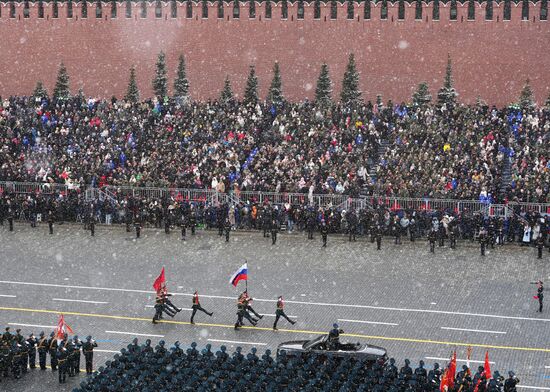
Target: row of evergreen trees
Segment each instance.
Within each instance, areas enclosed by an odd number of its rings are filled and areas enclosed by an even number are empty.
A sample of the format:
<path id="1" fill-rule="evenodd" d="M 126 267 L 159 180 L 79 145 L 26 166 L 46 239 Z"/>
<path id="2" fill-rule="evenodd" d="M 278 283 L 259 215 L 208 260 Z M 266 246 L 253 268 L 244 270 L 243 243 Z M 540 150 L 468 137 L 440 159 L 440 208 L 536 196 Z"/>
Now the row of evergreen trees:
<path id="1" fill-rule="evenodd" d="M 362 94 L 359 84 L 359 74 L 356 67 L 354 55 L 350 53 L 342 84 L 340 103 L 346 107 L 357 107 L 363 104 Z M 333 104 L 332 95 L 332 82 L 330 77 L 328 65 L 323 62 L 315 90 L 315 101 L 319 106 L 328 108 Z M 455 106 L 458 94 L 453 86 L 452 69 L 452 63 L 449 55 L 444 82 L 437 95 L 437 106 L 445 106 L 450 109 Z M 155 76 L 152 82 L 153 90 L 156 97 L 163 98 L 168 96 L 168 74 L 165 54 L 160 52 L 157 59 Z M 186 68 L 184 56 L 180 54 L 173 91 L 175 99 L 185 102 L 189 100 L 189 82 L 186 75 Z M 282 80 L 279 65 L 276 61 L 273 68 L 273 76 L 266 100 L 271 104 L 278 106 L 283 104 L 285 100 L 282 87 Z M 243 103 L 254 105 L 259 102 L 258 89 L 258 79 L 254 68 L 251 64 L 243 97 Z M 53 94 L 56 99 L 66 99 L 70 96 L 69 77 L 65 66 L 61 62 Z M 427 82 L 419 84 L 412 97 L 412 103 L 417 106 L 424 107 L 430 104 L 432 99 Z M 130 70 L 130 77 L 125 100 L 135 103 L 140 102 L 140 94 L 136 79 L 136 71 L 133 66 Z M 527 79 L 516 105 L 525 109 L 533 109 L 535 105 L 533 92 Z M 235 97 L 228 77 L 227 76 L 220 94 L 220 102 L 227 103 L 235 101 Z M 48 96 L 43 84 L 39 81 L 32 96 L 39 97 Z M 545 104 L 550 109 L 550 95 Z M 377 96 L 377 101 L 381 101 L 381 97 Z"/>

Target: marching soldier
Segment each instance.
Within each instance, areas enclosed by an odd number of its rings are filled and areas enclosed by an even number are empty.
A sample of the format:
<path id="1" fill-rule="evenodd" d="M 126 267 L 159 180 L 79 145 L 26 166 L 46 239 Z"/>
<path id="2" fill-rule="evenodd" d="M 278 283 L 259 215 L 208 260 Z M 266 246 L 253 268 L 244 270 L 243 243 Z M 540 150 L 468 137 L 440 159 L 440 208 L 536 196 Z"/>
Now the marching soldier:
<path id="1" fill-rule="evenodd" d="M 328 228 L 324 220 L 323 219 L 321 226 L 320 233 L 321 231 L 322 240 L 323 244 L 322 247 L 326 247 L 327 243 L 328 232 Z"/>
<path id="2" fill-rule="evenodd" d="M 229 242 L 230 233 L 231 229 L 231 224 L 229 220 L 229 218 L 227 218 L 223 226 L 223 228 L 225 235 L 225 241 L 228 242 Z"/>
<path id="3" fill-rule="evenodd" d="M 78 337 L 76 334 L 73 339 L 74 355 L 73 365 L 75 374 L 80 372 L 80 363 L 82 342 Z"/>
<path id="4" fill-rule="evenodd" d="M 541 233 L 539 235 L 536 241 L 536 245 L 538 252 L 538 259 L 542 259 L 542 255 L 544 246 L 544 239 Z"/>
<path id="5" fill-rule="evenodd" d="M 433 227 L 428 236 L 428 237 L 430 245 L 430 251 L 431 253 L 435 253 L 435 245 L 437 237 L 437 233 Z"/>
<path id="6" fill-rule="evenodd" d="M 243 295 L 245 302 L 245 310 L 255 315 L 257 319 L 261 319 L 264 317 L 263 316 L 259 314 L 252 308 L 250 304 L 253 300 L 253 298 L 249 297 L 248 294 L 247 290 L 245 290 L 242 295 Z"/>
<path id="7" fill-rule="evenodd" d="M 182 309 L 181 309 L 177 307 L 172 303 L 168 297 L 172 296 L 172 294 L 170 294 L 166 291 L 162 291 L 160 295 L 164 306 L 164 311 L 172 317 L 174 317 L 175 313 L 179 313 Z M 169 313 L 173 313 L 173 315 L 171 314 Z"/>
<path id="8" fill-rule="evenodd" d="M 41 370 L 46 370 L 46 357 L 48 350 L 48 340 L 43 331 L 42 331 L 39 336 L 38 345 L 37 350 L 38 348 L 39 364 Z"/>
<path id="9" fill-rule="evenodd" d="M 255 327 L 258 320 L 253 319 L 250 315 L 247 310 L 247 304 L 246 297 L 243 292 L 239 297 L 238 299 L 237 308 L 238 309 L 237 314 L 238 318 L 234 328 L 236 330 L 243 326 L 243 318 L 245 318 Z"/>
<path id="10" fill-rule="evenodd" d="M 53 215 L 52 209 L 48 211 L 47 219 L 49 230 L 49 234 L 52 235 L 53 233 L 54 213 Z"/>
<path id="11" fill-rule="evenodd" d="M 157 321 L 162 319 L 162 314 L 164 306 L 161 298 L 157 296 L 154 307 L 155 311 L 155 315 L 153 316 L 152 323 L 156 325 Z"/>
<path id="12" fill-rule="evenodd" d="M 195 291 L 193 295 L 192 304 L 192 313 L 190 321 L 191 324 L 194 324 L 194 318 L 197 311 L 201 311 L 211 316 L 213 315 L 213 312 L 209 312 L 203 308 L 200 304 L 199 298 L 198 291 Z"/>
<path id="13" fill-rule="evenodd" d="M 93 371 L 93 349 L 98 346 L 96 342 L 92 338 L 91 336 L 88 336 L 82 346 L 82 350 L 84 354 L 85 357 L 86 371 L 87 374 L 91 374 Z"/>
<path id="14" fill-rule="evenodd" d="M 56 371 L 57 369 L 58 362 L 57 355 L 57 350 L 58 344 L 53 331 L 50 335 L 50 339 L 48 341 L 48 348 L 50 356 L 50 362 L 52 371 Z"/>
<path id="15" fill-rule="evenodd" d="M 275 245 L 277 240 L 278 226 L 276 220 L 273 220 L 271 223 L 271 229 L 270 229 L 272 240 L 272 245 Z"/>
<path id="16" fill-rule="evenodd" d="M 292 320 L 285 314 L 284 309 L 284 302 L 282 296 L 279 296 L 278 299 L 276 307 L 276 315 L 273 327 L 273 330 L 277 330 L 277 324 L 281 316 L 283 317 L 289 322 L 290 322 L 293 326 L 296 322 Z"/>

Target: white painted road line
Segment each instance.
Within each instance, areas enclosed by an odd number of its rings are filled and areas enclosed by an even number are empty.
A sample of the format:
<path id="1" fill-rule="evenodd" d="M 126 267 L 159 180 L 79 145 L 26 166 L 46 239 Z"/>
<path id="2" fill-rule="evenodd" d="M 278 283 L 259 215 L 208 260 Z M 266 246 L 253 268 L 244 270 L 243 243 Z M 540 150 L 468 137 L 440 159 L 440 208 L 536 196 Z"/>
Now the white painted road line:
<path id="1" fill-rule="evenodd" d="M 0 297 L 12 298 L 16 298 L 16 296 L 14 295 L 4 295 L 0 294 Z"/>
<path id="2" fill-rule="evenodd" d="M 111 331 L 104 331 L 107 333 L 120 334 L 136 336 L 153 337 L 164 338 L 164 335 L 146 334 L 130 332 Z"/>
<path id="3" fill-rule="evenodd" d="M 506 334 L 506 332 L 500 331 L 490 331 L 486 330 L 468 329 L 457 328 L 447 327 L 440 327 L 441 329 L 450 330 L 462 331 L 473 332 L 487 333 L 498 334 Z"/>
<path id="4" fill-rule="evenodd" d="M 516 388 L 535 389 L 533 390 L 550 390 L 550 387 L 538 387 L 532 386 L 520 385 L 516 385 Z"/>
<path id="5" fill-rule="evenodd" d="M 545 366 L 545 369 L 550 369 L 550 366 Z"/>
<path id="6" fill-rule="evenodd" d="M 375 324 L 384 325 L 397 326 L 400 325 L 395 323 L 381 322 L 366 321 L 360 320 L 356 320 L 342 319 L 338 319 L 338 321 L 345 322 L 356 323 Z"/>
<path id="7" fill-rule="evenodd" d="M 50 329 L 54 329 L 57 327 L 55 326 L 37 325 L 30 324 L 16 323 L 8 323 L 8 325 L 18 326 L 29 327 L 46 328 Z"/>
<path id="8" fill-rule="evenodd" d="M 363 309 L 382 310 L 402 312 L 438 314 L 466 316 L 528 321 L 550 322 L 550 319 L 502 315 L 447 311 L 427 309 L 411 308 L 385 307 L 380 306 L 333 303 L 310 302 L 286 300 L 286 304 L 294 304 L 316 306 L 341 307 Z M 25 285 L 49 287 L 68 288 L 94 290 L 138 293 L 149 294 L 157 294 L 153 291 L 145 290 L 114 288 L 66 285 L 30 282 L 8 281 L 0 281 L 0 283 L 19 285 Z M 201 294 L 202 297 L 206 298 L 235 300 L 235 296 L 205 295 Z M 253 298 L 258 302 L 266 302 L 275 303 L 277 300 L 267 299 Z M 193 296 L 193 293 L 171 293 L 175 296 Z"/>
<path id="9" fill-rule="evenodd" d="M 271 317 L 276 317 L 276 315 L 274 314 L 261 314 L 259 315 Z M 287 315 L 290 318 L 297 318 L 297 316 Z"/>
<path id="10" fill-rule="evenodd" d="M 73 302 L 95 304 L 107 304 L 110 302 L 96 301 L 80 300 L 70 299 L 55 298 L 51 299 L 54 301 Z"/>
<path id="11" fill-rule="evenodd" d="M 95 349 L 92 351 L 97 352 L 112 353 L 116 353 L 120 354 L 120 351 L 112 350 L 97 349 L 93 348 Z"/>
<path id="12" fill-rule="evenodd" d="M 267 344 L 265 343 L 249 342 L 235 341 L 227 340 L 211 339 L 207 339 L 208 341 L 225 343 L 240 344 L 255 345 L 266 346 Z"/>
<path id="13" fill-rule="evenodd" d="M 432 357 L 425 357 L 425 359 L 443 361 L 450 361 L 450 358 Z M 469 362 L 474 363 L 483 363 L 486 361 L 476 360 L 469 360 Z M 457 359 L 457 362 L 468 362 L 468 360 L 464 359 Z M 495 364 L 495 362 L 491 361 L 488 362 L 491 364 Z"/>

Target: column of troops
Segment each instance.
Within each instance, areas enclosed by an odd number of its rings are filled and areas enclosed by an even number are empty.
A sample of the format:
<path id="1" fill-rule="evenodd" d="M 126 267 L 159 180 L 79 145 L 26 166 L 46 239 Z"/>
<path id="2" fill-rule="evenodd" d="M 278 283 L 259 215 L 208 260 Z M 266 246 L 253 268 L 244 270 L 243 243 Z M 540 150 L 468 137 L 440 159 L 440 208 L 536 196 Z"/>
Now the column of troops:
<path id="1" fill-rule="evenodd" d="M 47 356 L 50 356 L 50 367 L 52 371 L 58 371 L 59 383 L 65 383 L 67 375 L 72 378 L 80 372 L 81 353 L 85 356 L 86 373 L 90 375 L 93 371 L 93 351 L 97 344 L 89 335 L 83 343 L 76 335 L 70 340 L 66 333 L 62 339 L 58 339 L 53 331 L 48 338 L 42 331 L 37 338 L 32 332 L 27 338 L 20 334 L 21 330 L 17 329 L 15 334 L 10 333 L 10 327 L 6 327 L 4 332 L 0 337 L 0 378 L 8 378 L 11 372 L 14 379 L 19 379 L 31 369 L 37 368 L 37 353 L 39 370 L 47 370 Z"/>

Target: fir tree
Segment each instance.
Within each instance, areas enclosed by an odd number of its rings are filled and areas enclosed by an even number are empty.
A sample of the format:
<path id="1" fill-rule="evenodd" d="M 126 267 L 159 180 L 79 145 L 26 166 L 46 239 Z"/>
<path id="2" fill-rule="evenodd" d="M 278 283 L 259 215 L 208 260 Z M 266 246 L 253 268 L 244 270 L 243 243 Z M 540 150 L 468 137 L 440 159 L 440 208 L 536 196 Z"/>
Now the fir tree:
<path id="1" fill-rule="evenodd" d="M 166 96 L 168 92 L 167 75 L 167 71 L 165 54 L 161 51 L 158 56 L 156 64 L 156 70 L 155 77 L 153 80 L 153 88 L 154 92 L 157 97 L 162 98 Z"/>
<path id="2" fill-rule="evenodd" d="M 348 63 L 344 75 L 342 86 L 341 101 L 344 106 L 354 106 L 359 104 L 362 102 L 361 93 L 359 86 L 359 75 L 356 68 L 354 57 L 353 53 L 349 55 Z"/>
<path id="3" fill-rule="evenodd" d="M 520 94 L 518 104 L 522 109 L 528 110 L 532 110 L 535 108 L 534 95 L 532 89 L 530 85 L 529 79 L 527 79 L 523 88 Z"/>
<path id="4" fill-rule="evenodd" d="M 273 79 L 272 79 L 267 98 L 267 101 L 275 105 L 275 106 L 279 106 L 283 103 L 284 99 L 282 88 L 282 81 L 280 73 L 280 70 L 278 62 L 275 62 L 273 69 Z"/>
<path id="5" fill-rule="evenodd" d="M 258 101 L 258 81 L 257 77 L 255 73 L 255 68 L 251 64 L 248 77 L 245 90 L 244 95 L 243 103 L 247 105 L 250 104 L 255 105 Z"/>
<path id="6" fill-rule="evenodd" d="M 377 94 L 376 100 L 376 104 L 378 112 L 381 112 L 384 107 L 383 103 L 382 96 L 381 94 Z"/>
<path id="7" fill-rule="evenodd" d="M 58 72 L 56 83 L 54 88 L 53 97 L 57 99 L 68 99 L 70 95 L 69 81 L 69 77 L 65 66 L 62 61 L 60 65 Z"/>
<path id="8" fill-rule="evenodd" d="M 439 90 L 438 95 L 438 102 L 440 106 L 446 103 L 447 108 L 452 107 L 456 104 L 456 99 L 458 95 L 455 90 L 453 86 L 452 69 L 452 65 L 450 55 L 448 55 L 448 61 L 447 63 L 445 79 L 443 87 Z"/>
<path id="9" fill-rule="evenodd" d="M 224 82 L 224 86 L 220 94 L 220 101 L 225 104 L 228 104 L 234 101 L 234 95 L 232 90 L 230 81 L 227 75 Z"/>
<path id="10" fill-rule="evenodd" d="M 186 101 L 189 99 L 189 84 L 188 80 L 186 76 L 186 68 L 184 56 L 180 54 L 176 78 L 174 84 L 174 97 Z"/>
<path id="11" fill-rule="evenodd" d="M 317 82 L 315 94 L 315 100 L 317 104 L 322 107 L 330 107 L 332 104 L 332 83 L 330 78 L 328 65 L 324 62 L 321 67 L 320 74 Z"/>
<path id="12" fill-rule="evenodd" d="M 139 102 L 140 96 L 140 95 L 136 80 L 136 76 L 135 67 L 132 66 L 130 70 L 130 77 L 126 95 L 125 100 L 132 103 L 136 103 Z"/>
<path id="13" fill-rule="evenodd" d="M 48 93 L 44 86 L 43 85 L 42 81 L 38 81 L 32 95 L 35 99 L 37 98 L 41 99 L 44 98 L 48 99 L 49 98 Z"/>
<path id="14" fill-rule="evenodd" d="M 418 86 L 412 97 L 412 101 L 414 106 L 421 107 L 427 106 L 431 101 L 432 97 L 429 91 L 429 88 L 427 82 L 423 82 L 418 85 Z"/>
<path id="15" fill-rule="evenodd" d="M 545 105 L 548 110 L 550 110 L 550 93 L 546 100 Z"/>

